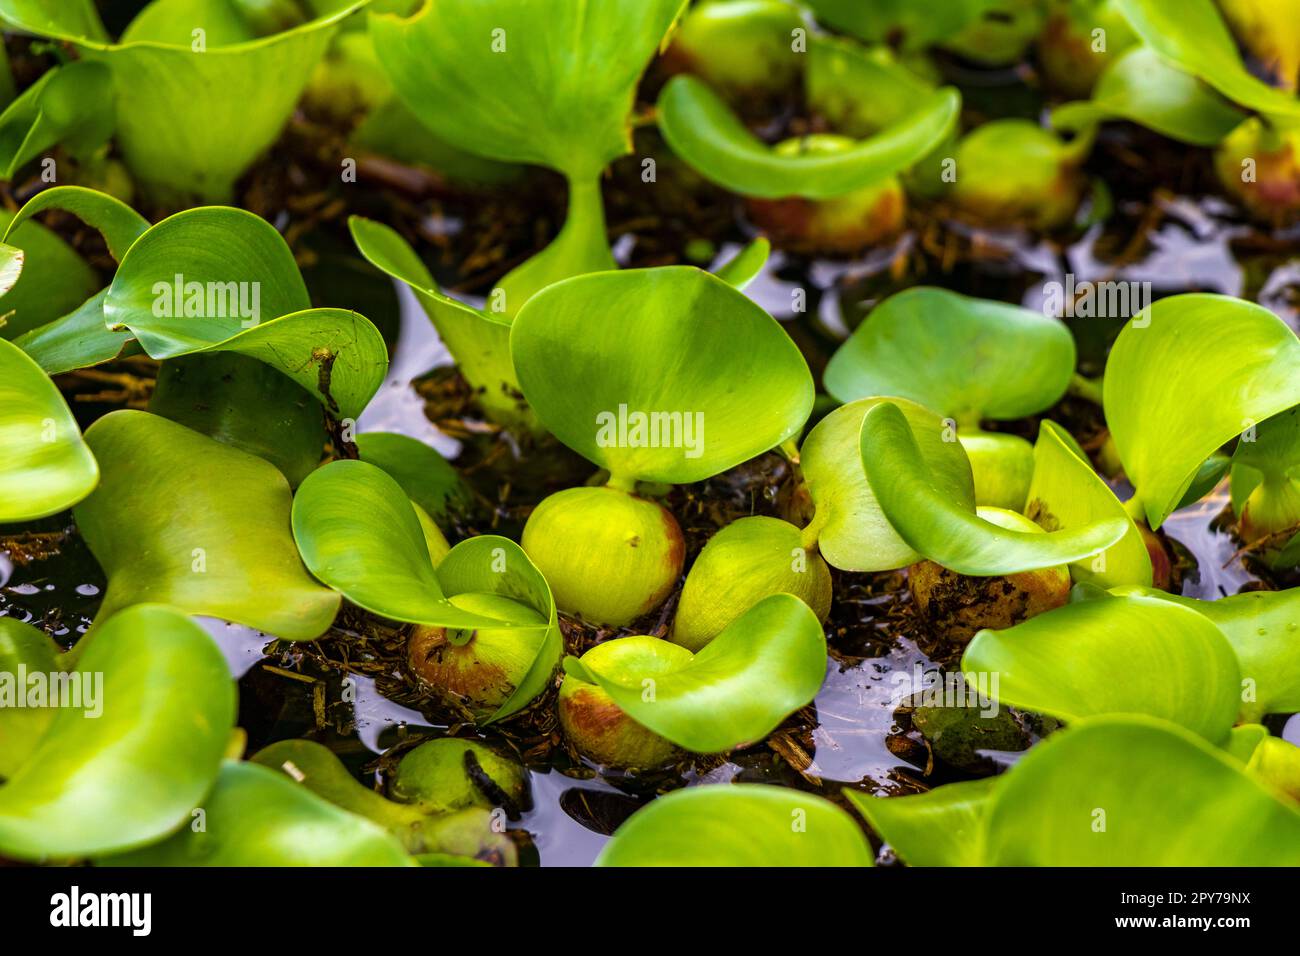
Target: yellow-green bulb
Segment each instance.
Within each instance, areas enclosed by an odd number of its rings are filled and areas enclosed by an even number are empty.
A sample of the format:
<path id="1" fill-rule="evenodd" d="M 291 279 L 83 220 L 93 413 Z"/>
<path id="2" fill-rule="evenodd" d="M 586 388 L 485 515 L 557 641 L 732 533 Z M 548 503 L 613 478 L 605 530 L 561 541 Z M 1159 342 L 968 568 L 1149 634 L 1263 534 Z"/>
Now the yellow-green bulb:
<path id="1" fill-rule="evenodd" d="M 905 224 L 907 198 L 897 177 L 888 177 L 840 196 L 817 200 L 798 197 L 775 199 L 746 199 L 749 217 L 778 247 L 803 254 L 850 255 L 891 240 L 900 234 Z M 843 136 L 819 134 L 784 141 L 774 149 L 778 155 L 831 155 L 852 148 L 857 143 Z"/>
<path id="2" fill-rule="evenodd" d="M 598 765 L 614 769 L 648 771 L 663 768 L 677 760 L 680 751 L 674 744 L 640 724 L 627 715 L 601 687 L 567 674 L 559 691 L 558 715 L 566 740 L 580 755 Z M 611 676 L 624 675 L 636 681 L 650 680 L 675 670 L 691 660 L 691 652 L 675 644 L 647 636 L 634 636 L 607 641 L 588 650 L 581 658 L 582 663 Z"/>
<path id="3" fill-rule="evenodd" d="M 663 59 L 665 67 L 671 72 L 689 72 L 699 77 L 722 93 L 737 96 L 757 94 L 783 95 L 799 80 L 803 67 L 803 54 L 794 51 L 794 31 L 803 26 L 798 10 L 782 0 L 711 0 L 694 7 L 682 20 Z"/>
<path id="4" fill-rule="evenodd" d="M 530 516 L 522 536 L 522 548 L 548 581 L 559 609 L 597 625 L 626 626 L 659 606 L 671 592 L 682 572 L 686 547 L 680 527 L 672 514 L 658 504 L 610 487 L 568 489 L 544 499 Z"/>
<path id="5" fill-rule="evenodd" d="M 1258 118 L 1251 118 L 1232 131 L 1216 149 L 1214 157 L 1215 169 L 1224 188 L 1254 219 L 1278 226 L 1294 221 L 1300 214 L 1300 131 L 1268 129 Z"/>
<path id="6" fill-rule="evenodd" d="M 685 580 L 669 640 L 696 652 L 764 597 L 785 592 L 800 598 L 824 621 L 831 608 L 832 586 L 829 568 L 816 550 L 805 550 L 800 530 L 788 522 L 765 516 L 741 517 L 715 534 L 701 551 Z"/>
<path id="7" fill-rule="evenodd" d="M 477 719 L 482 720 L 494 714 L 513 694 L 528 673 L 535 659 L 543 631 L 532 627 L 516 628 L 461 630 L 419 625 L 412 633 L 407 644 L 408 665 L 413 673 L 448 703 L 465 707 Z M 494 594 L 467 593 L 450 597 L 450 602 L 463 610 L 503 619 L 532 623 L 543 629 L 548 621 L 535 611 L 507 598 Z"/>
<path id="8" fill-rule="evenodd" d="M 972 469 L 976 505 L 1020 512 L 1026 503 L 1034 469 L 1033 447 L 1019 436 L 981 431 L 959 433 L 959 440 L 967 454 Z"/>

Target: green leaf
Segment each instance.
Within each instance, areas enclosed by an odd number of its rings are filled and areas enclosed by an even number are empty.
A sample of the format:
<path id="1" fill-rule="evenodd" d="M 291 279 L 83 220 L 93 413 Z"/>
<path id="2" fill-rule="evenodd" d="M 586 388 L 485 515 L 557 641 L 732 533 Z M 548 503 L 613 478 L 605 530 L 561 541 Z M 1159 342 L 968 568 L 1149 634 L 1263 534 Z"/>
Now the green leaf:
<path id="1" fill-rule="evenodd" d="M 810 431 L 800 451 L 801 467 L 816 509 L 813 523 L 820 527 L 818 542 L 822 554 L 833 567 L 848 571 L 883 571 L 904 567 L 921 559 L 921 555 L 900 537 L 885 515 L 862 469 L 858 446 L 865 413 L 887 399 L 874 398 L 855 401 L 830 413 Z M 959 443 L 945 440 L 943 421 L 931 411 L 901 398 L 896 402 L 910 424 L 932 478 L 946 497 L 963 507 L 974 510 L 974 489 L 970 466 Z"/>
<path id="2" fill-rule="evenodd" d="M 99 460 L 102 474 L 99 487 L 74 513 L 81 533 L 109 580 L 97 621 L 103 621 L 119 609 L 141 603 L 163 602 L 191 614 L 208 615 L 249 626 L 288 640 L 316 638 L 329 628 L 340 605 L 338 596 L 310 579 L 290 535 L 290 488 L 282 474 L 269 463 L 153 414 L 125 409 L 105 415 L 87 430 L 86 442 Z"/>
<path id="3" fill-rule="evenodd" d="M 0 851 L 11 858 L 35 861 L 96 855 L 147 844 L 181 827 L 213 782 L 234 720 L 235 696 L 225 659 L 208 634 L 174 609 L 159 606 L 136 606 L 110 618 L 87 643 L 74 673 L 83 689 L 90 680 L 96 706 L 60 709 L 24 766 L 0 788 Z"/>
<path id="4" fill-rule="evenodd" d="M 564 641 L 558 622 L 556 605 L 546 578 L 515 542 L 497 535 L 479 535 L 456 544 L 438 566 L 437 577 L 444 592 L 452 599 L 460 595 L 492 595 L 509 600 L 536 613 L 545 624 L 541 627 L 517 627 L 510 636 L 533 651 L 532 662 L 510 697 L 482 723 L 488 724 L 512 715 L 531 703 L 552 681 L 563 655 Z"/>
<path id="5" fill-rule="evenodd" d="M 875 396 L 905 397 L 963 425 L 978 426 L 980 419 L 1010 420 L 1030 416 L 1054 404 L 1067 390 L 1075 365 L 1075 347 L 1069 331 L 1058 319 L 1013 305 L 965 296 L 939 288 L 915 287 L 894 295 L 878 305 L 830 360 L 824 378 L 827 391 L 842 402 Z"/>
<path id="6" fill-rule="evenodd" d="M 364 258 L 385 273 L 410 287 L 460 368 L 462 374 L 477 391 L 477 399 L 489 416 L 503 424 L 537 430 L 536 422 L 524 403 L 511 359 L 509 341 L 510 325 L 503 315 L 477 310 L 442 293 L 422 261 L 401 235 L 385 224 L 356 216 L 348 220 L 354 242 Z"/>
<path id="7" fill-rule="evenodd" d="M 207 824 L 201 831 L 185 826 L 168 840 L 135 852 L 98 860 L 98 865 L 140 867 L 207 866 L 233 867 L 372 866 L 414 866 L 397 839 L 377 824 L 339 808 L 277 772 L 256 764 L 228 761 L 223 764 L 215 786 L 201 803 Z"/>
<path id="8" fill-rule="evenodd" d="M 455 468 L 436 450 L 416 439 L 396 433 L 370 432 L 356 436 L 356 444 L 362 460 L 379 467 L 396 480 L 408 497 L 436 520 L 444 520 L 469 506 L 473 492 Z"/>
<path id="9" fill-rule="evenodd" d="M 581 4 L 540 3 L 535 0 L 442 0 L 422 6 L 413 16 L 373 15 L 370 28 L 378 58 L 398 95 L 423 124 L 446 141 L 499 161 L 545 165 L 579 181 L 593 181 L 610 161 L 631 151 L 629 118 L 639 77 L 684 4 L 684 0 L 589 0 Z"/>
<path id="10" fill-rule="evenodd" d="M 96 190 L 75 186 L 55 186 L 38 193 L 24 204 L 9 222 L 3 237 L 5 243 L 20 226 L 42 212 L 56 210 L 72 214 L 89 226 L 102 234 L 111 255 L 120 263 L 128 250 L 150 227 L 149 222 L 132 208 L 114 197 Z"/>
<path id="11" fill-rule="evenodd" d="M 26 686 L 19 674 L 19 667 L 24 668 L 27 674 L 51 674 L 60 670 L 58 659 L 61 649 L 46 633 L 13 617 L 0 617 L 0 683 L 13 678 L 15 688 L 22 689 Z M 0 781 L 12 776 L 27 760 L 58 711 L 50 707 L 19 707 L 9 700 L 0 710 Z"/>
<path id="12" fill-rule="evenodd" d="M 908 866 L 977 866 L 981 864 L 984 822 L 997 779 L 991 777 L 945 785 L 923 794 L 900 797 L 872 797 L 850 789 L 842 791 L 871 826 Z"/>
<path id="13" fill-rule="evenodd" d="M 1106 714 L 1139 714 L 1173 721 L 1217 744 L 1225 739 L 1240 707 L 1240 674 L 1231 645 L 1209 619 L 1167 601 L 1143 597 L 1075 602 L 1000 631 L 982 630 L 972 640 L 962 657 L 962 670 L 968 674 L 998 675 L 993 694 L 1002 703 L 1071 721 Z"/>
<path id="14" fill-rule="evenodd" d="M 883 514 L 901 538 L 917 552 L 958 573 L 984 576 L 1010 574 L 1076 562 L 1116 544 L 1128 531 L 1129 523 L 1119 518 L 1104 518 L 1084 527 L 1065 529 L 1042 534 L 1009 530 L 979 517 L 974 511 L 942 490 L 920 449 L 914 430 L 903 410 L 891 402 L 883 402 L 868 409 L 861 423 L 860 450 L 863 468 Z"/>
<path id="15" fill-rule="evenodd" d="M 621 825 L 595 862 L 602 867 L 643 866 L 693 867 L 698 866 L 756 867 L 768 866 L 807 867 L 867 867 L 873 863 L 869 844 L 851 815 L 822 797 L 780 787 L 749 784 L 693 786 L 656 798 Z"/>
<path id="16" fill-rule="evenodd" d="M 507 627 L 509 623 L 462 610 L 448 601 L 436 574 L 416 511 L 400 484 L 379 468 L 361 461 L 341 460 L 317 469 L 302 483 L 292 504 L 292 531 L 304 562 L 316 577 L 360 607 L 393 620 L 458 628 Z"/>
<path id="17" fill-rule="evenodd" d="M 83 154 L 103 145 L 111 135 L 114 123 L 114 107 L 111 95 L 111 76 L 102 65 L 85 62 L 73 62 L 49 70 L 8 106 L 0 117 L 0 179 L 10 181 L 32 160 L 55 145 L 65 143 L 70 152 Z"/>
<path id="18" fill-rule="evenodd" d="M 1052 123 L 1057 129 L 1080 131 L 1096 123 L 1119 119 L 1135 122 L 1180 142 L 1206 147 L 1216 146 L 1248 116 L 1199 80 L 1173 65 L 1150 47 L 1138 46 L 1122 54 L 1100 76 L 1090 100 L 1065 104 L 1052 111 Z"/>
<path id="19" fill-rule="evenodd" d="M 1300 100 L 1292 93 L 1275 89 L 1250 74 L 1242 60 L 1235 41 L 1212 0 L 1187 0 L 1174 6 L 1157 0 L 1116 0 L 1126 18 L 1145 43 L 1176 66 L 1209 84 L 1230 100 L 1250 109 L 1287 118 L 1300 117 Z"/>
<path id="20" fill-rule="evenodd" d="M 93 294 L 98 284 L 93 269 L 59 237 L 38 223 L 28 222 L 13 230 L 4 241 L 14 243 L 0 248 L 0 294 L 0 338 L 11 339 L 51 321 L 73 310 Z M 9 225 L 15 214 L 0 209 L 0 225 Z"/>
<path id="21" fill-rule="evenodd" d="M 804 85 L 809 109 L 825 119 L 836 133 L 852 137 L 866 137 L 904 120 L 914 111 L 916 102 L 933 98 L 934 87 L 899 63 L 889 46 L 866 47 L 856 42 L 828 35 L 814 34 L 808 37 L 809 44 Z"/>
<path id="22" fill-rule="evenodd" d="M 1269 713 L 1289 713 L 1300 710 L 1300 614 L 1300 587 L 1278 592 L 1253 591 L 1209 601 L 1184 597 L 1153 589 L 1129 587 L 1115 589 L 1114 593 L 1122 595 L 1140 595 L 1172 602 L 1193 609 L 1215 623 L 1227 638 L 1237 657 L 1241 677 L 1252 692 L 1251 699 L 1238 698 L 1242 720 L 1253 721 Z"/>
<path id="23" fill-rule="evenodd" d="M 617 705 L 638 723 L 686 749 L 699 753 L 720 753 L 764 738 L 787 716 L 813 699 L 824 680 L 826 661 L 825 639 L 816 615 L 800 600 L 786 593 L 769 596 L 752 607 L 679 667 L 655 676 L 653 699 L 646 699 L 642 673 L 605 673 L 595 666 L 582 665 L 579 679 L 589 679 L 608 693 Z M 668 645 L 676 656 L 683 650 L 676 645 Z"/>
<path id="24" fill-rule="evenodd" d="M 99 469 L 63 396 L 37 365 L 16 346 L 0 338 L 0 522 L 25 521 L 54 514 L 76 504 L 92 492 L 99 479 Z"/>
<path id="25" fill-rule="evenodd" d="M 1171 513 L 1207 458 L 1240 431 L 1300 403 L 1300 341 L 1284 322 L 1262 306 L 1231 297 L 1205 294 L 1186 294 L 1159 300 L 1127 322 L 1110 352 L 1103 389 L 1105 413 L 1120 458 L 1151 529 L 1158 528 Z"/>
<path id="26" fill-rule="evenodd" d="M 129 249 L 109 289 L 104 311 L 108 324 L 130 328 L 151 358 L 163 359 L 209 351 L 233 351 L 272 365 L 318 397 L 336 417 L 356 419 L 384 380 L 389 362 L 381 334 L 365 317 L 340 309 L 311 309 L 309 296 L 288 245 L 273 227 L 252 213 L 225 207 L 208 207 L 182 212 L 154 226 Z"/>
<path id="27" fill-rule="evenodd" d="M 763 237 L 759 237 L 742 248 L 728 261 L 716 269 L 714 274 L 728 284 L 740 290 L 744 289 L 756 278 L 760 275 L 769 258 L 771 246 L 769 241 Z"/>
<path id="28" fill-rule="evenodd" d="M 1076 581 L 1089 582 L 1105 588 L 1125 584 L 1151 585 L 1153 572 L 1151 558 L 1140 532 L 1111 489 L 1074 447 L 1073 438 L 1055 422 L 1046 419 L 1040 423 L 1039 437 L 1034 449 L 1034 469 L 1025 513 L 1046 530 L 1086 527 L 1101 520 L 1123 520 L 1128 529 L 1120 541 L 1097 556 L 1070 565 L 1071 577 Z"/>
<path id="29" fill-rule="evenodd" d="M 66 0 L 54 5 L 44 0 L 0 0 L 0 16 L 10 25 L 29 33 L 57 36 L 84 37 L 99 41 L 107 41 L 108 35 L 99 17 L 94 0 Z"/>
<path id="30" fill-rule="evenodd" d="M 14 339 L 13 343 L 26 353 L 49 375 L 53 376 L 77 369 L 93 366 L 139 350 L 129 329 L 113 330 L 105 326 L 103 306 L 108 292 L 104 288 L 71 313 L 33 329 Z"/>
<path id="31" fill-rule="evenodd" d="M 236 353 L 204 353 L 163 362 L 147 410 L 240 450 L 270 461 L 295 488 L 320 464 L 326 439 L 325 420 L 320 404 L 311 394 L 270 366 Z"/>
<path id="32" fill-rule="evenodd" d="M 85 62 L 101 64 L 110 70 L 117 117 L 117 141 L 133 174 L 158 194 L 182 198 L 197 197 L 208 201 L 228 199 L 236 179 L 276 140 L 331 39 L 334 25 L 365 3 L 326 0 L 317 18 L 271 36 L 258 37 L 236 17 L 217 21 L 209 8 L 201 18 L 194 4 L 151 5 L 127 30 L 121 44 L 111 44 L 92 15 L 51 15 L 26 0 L 0 1 L 0 16 L 30 32 L 71 43 Z M 204 49 L 195 49 L 192 30 L 197 19 L 205 22 Z"/>
<path id="33" fill-rule="evenodd" d="M 843 152 L 781 154 L 759 140 L 705 83 L 687 74 L 669 80 L 658 100 L 659 128 L 674 152 L 709 180 L 747 196 L 770 199 L 798 196 L 810 199 L 829 199 L 846 194 L 899 173 L 923 157 L 954 128 L 960 108 L 960 96 L 953 88 L 937 91 L 899 123 Z"/>
<path id="34" fill-rule="evenodd" d="M 798 432 L 811 411 L 815 390 L 804 358 L 782 328 L 764 310 L 724 281 L 692 267 L 669 267 L 582 276 L 548 288 L 526 303 L 512 327 L 511 346 L 523 391 L 540 419 L 562 442 L 618 477 L 679 484 L 702 480 L 767 451 Z"/>
<path id="35" fill-rule="evenodd" d="M 1281 866 L 1300 864 L 1300 810 L 1278 798 L 1234 759 L 1193 734 L 1165 721 L 1131 716 L 1095 719 L 1055 734 L 1031 750 L 999 783 L 988 816 L 984 863 L 995 866 Z"/>
<path id="36" fill-rule="evenodd" d="M 822 23 L 871 43 L 896 42 L 901 49 L 919 50 L 955 35 L 981 15 L 983 8 L 989 5 L 988 0 L 948 0 L 942 4 L 918 5 L 908 0 L 873 0 L 869 4 L 857 0 L 808 0 L 807 4 Z"/>

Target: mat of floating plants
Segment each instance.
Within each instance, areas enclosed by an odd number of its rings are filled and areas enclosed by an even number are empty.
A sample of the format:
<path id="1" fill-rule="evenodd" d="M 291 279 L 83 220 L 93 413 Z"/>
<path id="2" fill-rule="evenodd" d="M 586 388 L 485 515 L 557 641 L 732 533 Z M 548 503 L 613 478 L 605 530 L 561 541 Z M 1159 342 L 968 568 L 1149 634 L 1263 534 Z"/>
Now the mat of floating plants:
<path id="1" fill-rule="evenodd" d="M 187 866 L 1214 866 L 1300 865 L 1300 15 L 1295 4 L 1242 0 L 965 0 L 939 4 L 836 0 L 0 0 L 0 863 Z"/>

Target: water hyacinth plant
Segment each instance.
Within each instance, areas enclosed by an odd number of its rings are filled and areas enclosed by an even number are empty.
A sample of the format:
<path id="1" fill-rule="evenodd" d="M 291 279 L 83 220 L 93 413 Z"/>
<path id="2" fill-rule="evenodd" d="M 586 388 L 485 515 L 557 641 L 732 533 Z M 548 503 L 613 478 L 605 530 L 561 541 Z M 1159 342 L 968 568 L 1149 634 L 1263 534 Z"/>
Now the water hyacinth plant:
<path id="1" fill-rule="evenodd" d="M 1300 866 L 1300 318 L 1293 299 L 1300 48 L 1289 2 L 1128 0 L 584 0 L 0 0 L 0 799 L 0 873 L 61 865 L 109 882 L 151 867 L 1241 866 Z"/>

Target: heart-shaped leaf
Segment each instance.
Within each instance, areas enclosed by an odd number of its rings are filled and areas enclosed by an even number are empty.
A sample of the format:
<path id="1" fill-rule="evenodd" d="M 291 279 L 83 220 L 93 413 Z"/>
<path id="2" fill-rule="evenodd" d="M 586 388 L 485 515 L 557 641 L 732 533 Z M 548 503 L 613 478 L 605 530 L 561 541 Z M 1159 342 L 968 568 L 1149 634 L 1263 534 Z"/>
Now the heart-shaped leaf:
<path id="1" fill-rule="evenodd" d="M 209 351 L 233 351 L 272 365 L 318 397 L 336 417 L 356 419 L 385 378 L 388 362 L 382 335 L 367 319 L 351 311 L 313 308 L 289 246 L 272 226 L 250 212 L 224 207 L 202 207 L 177 214 L 151 228 L 128 250 L 108 291 L 104 314 L 109 325 L 130 328 L 151 358 L 164 359 Z"/>
<path id="2" fill-rule="evenodd" d="M 1208 618 L 1173 603 L 1144 597 L 1077 602 L 1034 617 L 1005 631 L 980 630 L 962 656 L 962 670 L 968 674 L 998 675 L 993 695 L 1003 703 L 1072 721 L 1105 714 L 1141 714 L 1175 722 L 1217 744 L 1223 740 L 1231 729 L 1240 707 L 1240 674 L 1232 646 Z"/>
<path id="3" fill-rule="evenodd" d="M 607 673 L 569 657 L 564 664 L 570 675 L 602 687 L 625 713 L 647 728 L 686 749 L 699 753 L 720 753 L 764 738 L 787 716 L 813 699 L 822 683 L 826 664 L 825 638 L 816 615 L 798 598 L 780 593 L 761 600 L 681 665 L 654 677 L 654 695 L 646 695 L 642 673 Z M 663 642 L 676 657 L 683 654 L 681 647 Z"/>
<path id="4" fill-rule="evenodd" d="M 1049 419 L 1040 423 L 1039 437 L 1034 449 L 1034 469 L 1025 513 L 1046 530 L 1085 527 L 1097 521 L 1114 519 L 1126 522 L 1128 530 L 1120 541 L 1097 556 L 1070 565 L 1071 577 L 1076 581 L 1088 582 L 1104 587 L 1126 584 L 1151 585 L 1153 572 L 1150 555 L 1139 531 L 1113 492 L 1076 448 L 1073 440 L 1065 430 Z"/>
<path id="5" fill-rule="evenodd" d="M 0 246 L 0 293 L 0 338 L 11 339 L 54 320 L 71 311 L 95 292 L 97 281 L 94 272 L 82 258 L 59 237 L 38 223 L 26 222 L 7 231 L 4 246 Z M 0 209 L 0 225 L 6 226 L 15 221 L 15 214 Z"/>
<path id="6" fill-rule="evenodd" d="M 618 478 L 686 484 L 710 477 L 772 448 L 799 431 L 812 409 L 814 388 L 805 360 L 780 325 L 759 306 L 722 280 L 689 266 L 584 275 L 548 288 L 526 303 L 511 329 L 511 349 L 523 392 L 540 419 L 561 441 Z"/>
<path id="7" fill-rule="evenodd" d="M 138 605 L 112 617 L 89 638 L 69 684 L 82 690 L 81 707 L 64 704 L 25 763 L 0 788 L 0 853 L 22 860 L 75 858 L 133 848 L 160 838 L 182 826 L 215 779 L 234 719 L 235 695 L 224 656 L 204 630 L 171 607 Z"/>
<path id="8" fill-rule="evenodd" d="M 35 362 L 10 342 L 0 339 L 0 522 L 25 521 L 57 513 L 77 503 L 91 493 L 99 478 L 99 469 L 63 396 Z"/>
<path id="9" fill-rule="evenodd" d="M 1300 587 L 1279 592 L 1253 591 L 1209 601 L 1184 597 L 1153 589 L 1130 587 L 1114 589 L 1117 595 L 1138 595 L 1173 602 L 1195 610 L 1216 624 L 1226 637 L 1236 654 L 1243 683 L 1238 699 L 1242 721 L 1254 721 L 1269 713 L 1289 713 L 1300 709 L 1300 605 Z"/>
<path id="10" fill-rule="evenodd" d="M 0 17 L 24 30 L 74 45 L 84 62 L 101 64 L 110 71 L 117 118 L 117 139 L 131 172 L 157 193 L 215 201 L 229 197 L 236 179 L 276 140 L 331 39 L 334 25 L 365 5 L 359 0 L 328 0 L 315 4 L 316 18 L 263 37 L 230 7 L 189 0 L 150 4 L 125 31 L 120 44 L 111 43 L 93 10 L 84 4 L 82 13 L 49 12 L 28 0 L 0 1 Z"/>
<path id="11" fill-rule="evenodd" d="M 969 427 L 978 427 L 980 419 L 1017 419 L 1047 409 L 1065 393 L 1075 367 L 1075 347 L 1069 331 L 1059 320 L 1014 305 L 969 297 L 939 288 L 917 287 L 893 295 L 877 306 L 829 361 L 824 378 L 827 391 L 844 403 L 871 396 L 890 396 L 909 399 Z"/>
<path id="12" fill-rule="evenodd" d="M 639 77 L 683 6 L 685 0 L 592 0 L 580 5 L 543 3 L 535 0 L 442 0 L 422 6 L 413 16 L 374 15 L 370 23 L 377 56 L 399 97 L 424 125 L 449 142 L 492 159 L 549 166 L 576 180 L 593 182 L 610 161 L 630 151 L 629 115 Z"/>
<path id="13" fill-rule="evenodd" d="M 861 830 L 847 812 L 822 797 L 776 786 L 739 784 L 689 787 L 655 799 L 621 825 L 598 858 L 596 866 L 743 867 L 782 866 L 791 867 L 871 867 L 873 854 Z"/>
<path id="14" fill-rule="evenodd" d="M 1281 866 L 1300 864 L 1300 812 L 1248 773 L 1240 763 L 1196 735 L 1167 722 L 1133 716 L 1096 718 L 1058 733 L 1034 748 L 999 782 L 987 819 L 984 863 L 995 866 Z"/>
<path id="15" fill-rule="evenodd" d="M 886 399 L 872 398 L 855 401 L 830 413 L 810 431 L 800 451 L 801 468 L 817 510 L 813 522 L 819 526 L 818 543 L 825 560 L 838 569 L 850 571 L 879 571 L 905 567 L 923 557 L 899 536 L 885 515 L 862 469 L 858 447 L 865 413 Z M 910 424 L 933 481 L 950 500 L 973 511 L 975 498 L 970 465 L 958 442 L 946 440 L 944 424 L 936 414 L 914 403 L 901 399 L 896 402 Z"/>
<path id="16" fill-rule="evenodd" d="M 1176 67 L 1149 46 L 1138 46 L 1122 54 L 1100 76 L 1089 101 L 1068 103 L 1055 109 L 1052 114 L 1053 125 L 1062 130 L 1080 131 L 1096 123 L 1119 119 L 1135 122 L 1180 142 L 1207 147 L 1216 146 L 1248 116 L 1194 76 Z"/>
<path id="17" fill-rule="evenodd" d="M 348 221 L 351 235 L 362 256 L 386 274 L 410 287 L 454 358 L 463 376 L 476 389 L 478 402 L 492 418 L 507 425 L 537 430 L 536 420 L 524 403 L 510 355 L 510 323 L 503 314 L 475 309 L 442 293 L 422 261 L 401 235 L 387 225 L 355 216 Z"/>
<path id="18" fill-rule="evenodd" d="M 110 75 L 102 65 L 88 62 L 73 62 L 49 70 L 5 108 L 0 118 L 0 178 L 9 181 L 30 161 L 57 144 L 67 144 L 71 152 L 80 153 L 102 146 L 112 133 L 115 118 Z"/>
<path id="19" fill-rule="evenodd" d="M 1204 461 L 1225 443 L 1251 426 L 1300 403 L 1300 340 L 1286 324 L 1262 306 L 1226 295 L 1188 294 L 1158 300 L 1127 323 L 1114 344 L 1108 360 L 1104 384 L 1104 411 L 1120 458 L 1151 529 L 1158 528 L 1178 504 Z"/>
<path id="20" fill-rule="evenodd" d="M 510 623 L 460 609 L 448 601 L 435 570 L 416 511 L 400 484 L 379 468 L 361 461 L 334 461 L 311 474 L 302 484 L 293 500 L 292 519 L 293 533 L 304 562 L 317 578 L 342 594 L 354 604 L 393 620 L 457 628 L 510 627 Z"/>
<path id="21" fill-rule="evenodd" d="M 415 439 L 396 433 L 368 432 L 355 437 L 361 459 L 380 468 L 396 480 L 408 497 L 436 520 L 442 520 L 468 507 L 472 497 L 472 490 L 452 465 L 433 448 Z"/>
<path id="22" fill-rule="evenodd" d="M 982 860 L 985 819 L 997 778 L 984 778 L 945 785 L 923 794 L 904 797 L 872 797 L 846 788 L 844 793 L 872 827 L 908 866 L 979 866 Z"/>
<path id="23" fill-rule="evenodd" d="M 185 827 L 167 840 L 134 852 L 97 860 L 100 866 L 160 867 L 193 866 L 243 867 L 366 866 L 414 866 L 397 838 L 377 824 L 339 808 L 280 773 L 257 764 L 229 761 L 222 765 L 213 790 L 199 802 L 207 823 L 203 829 Z"/>
<path id="24" fill-rule="evenodd" d="M 984 519 L 942 490 L 919 446 L 914 430 L 903 410 L 892 402 L 882 402 L 868 409 L 862 420 L 860 447 L 862 466 L 883 515 L 903 540 L 918 553 L 958 573 L 983 576 L 1011 574 L 1079 561 L 1114 545 L 1127 533 L 1130 523 L 1118 517 L 1102 518 L 1086 526 L 1059 530 L 1043 534 L 1006 529 Z"/>
<path id="25" fill-rule="evenodd" d="M 657 103 L 660 130 L 675 153 L 709 180 L 743 195 L 770 200 L 795 196 L 811 199 L 829 199 L 846 194 L 899 173 L 921 159 L 954 128 L 960 108 L 960 95 L 950 87 L 933 93 L 900 122 L 846 150 L 830 154 L 811 152 L 785 154 L 774 150 L 752 134 L 716 93 L 698 78 L 682 74 L 668 81 Z"/>
<path id="26" fill-rule="evenodd" d="M 125 409 L 104 416 L 88 429 L 85 441 L 99 461 L 102 473 L 99 488 L 75 510 L 80 532 L 106 574 L 109 584 L 96 621 L 102 621 L 122 608 L 141 603 L 163 602 L 191 614 L 208 615 L 253 627 L 287 640 L 313 639 L 329 628 L 339 607 L 339 596 L 313 581 L 302 564 L 290 533 L 290 488 L 284 476 L 271 464 L 153 414 Z"/>
<path id="27" fill-rule="evenodd" d="M 46 633 L 13 617 L 0 617 L 0 681 L 13 680 L 13 690 L 25 692 L 27 684 L 23 674 L 49 674 L 58 672 L 60 649 Z M 17 706 L 18 700 L 10 699 L 0 709 L 0 780 L 11 777 L 27 760 L 57 712 L 54 708 Z M 5 698 L 0 690 L 0 700 Z"/>
<path id="28" fill-rule="evenodd" d="M 1292 94 L 1272 87 L 1253 76 L 1244 65 L 1236 43 L 1212 0 L 1188 0 L 1173 6 L 1156 0 L 1116 0 L 1125 17 L 1144 42 L 1179 68 L 1204 81 L 1235 103 L 1260 112 L 1293 119 L 1300 116 L 1300 100 Z"/>

